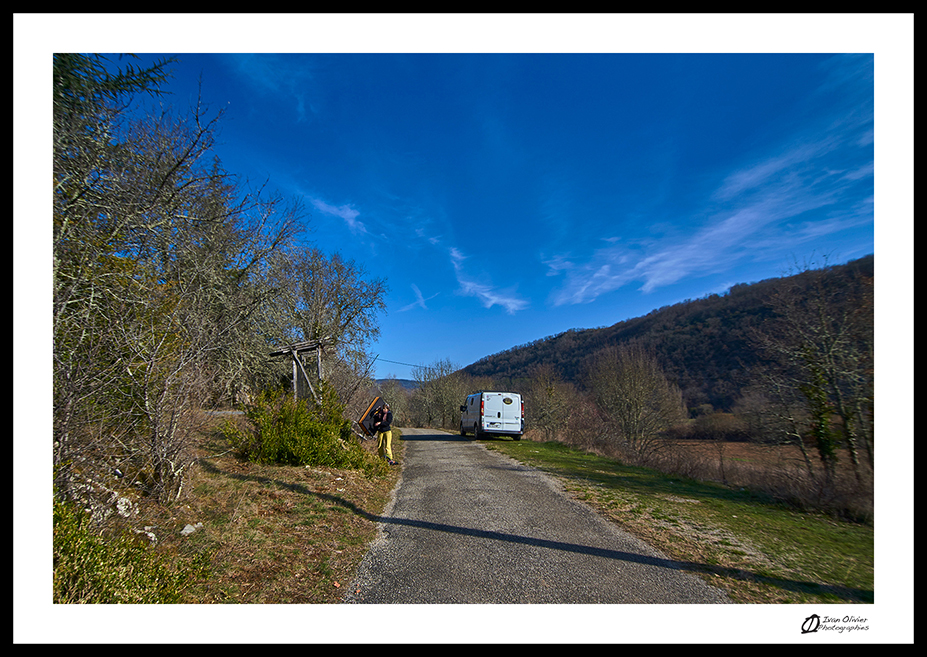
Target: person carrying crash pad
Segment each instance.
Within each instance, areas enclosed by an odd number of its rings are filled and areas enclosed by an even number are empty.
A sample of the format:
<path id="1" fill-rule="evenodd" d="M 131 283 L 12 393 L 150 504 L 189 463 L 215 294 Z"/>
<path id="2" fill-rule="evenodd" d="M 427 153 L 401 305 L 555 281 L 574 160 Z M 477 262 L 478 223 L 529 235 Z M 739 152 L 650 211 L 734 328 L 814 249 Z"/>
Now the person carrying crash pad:
<path id="1" fill-rule="evenodd" d="M 391 425 L 393 416 L 388 404 L 385 404 L 374 412 L 373 430 L 377 432 L 378 442 L 378 452 L 380 457 L 385 459 L 391 465 L 398 465 L 393 459 L 391 451 Z"/>

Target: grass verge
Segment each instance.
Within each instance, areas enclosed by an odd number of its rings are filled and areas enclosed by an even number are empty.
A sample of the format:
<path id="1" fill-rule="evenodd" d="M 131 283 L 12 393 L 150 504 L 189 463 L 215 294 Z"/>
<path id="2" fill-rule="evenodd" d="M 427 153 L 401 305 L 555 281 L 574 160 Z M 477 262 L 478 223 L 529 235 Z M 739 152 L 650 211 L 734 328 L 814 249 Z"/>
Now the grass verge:
<path id="1" fill-rule="evenodd" d="M 183 603 L 278 604 L 322 604 L 339 602 L 376 534 L 376 524 L 400 476 L 399 468 L 388 469 L 385 476 L 374 476 L 361 471 L 328 467 L 260 464 L 239 459 L 217 437 L 203 443 L 199 466 L 191 477 L 188 494 L 182 503 L 156 510 L 162 515 L 146 519 L 159 528 L 159 552 L 173 554 L 178 561 L 188 563 L 208 557 L 209 577 L 190 586 L 184 593 Z M 394 429 L 393 458 L 401 458 L 404 451 L 400 432 Z M 364 441 L 363 448 L 375 453 L 376 440 Z M 194 531 L 182 534 L 184 526 Z"/>
<path id="2" fill-rule="evenodd" d="M 385 476 L 372 476 L 359 470 L 251 463 L 237 457 L 217 435 L 203 437 L 198 468 L 192 472 L 184 501 L 169 507 L 154 505 L 147 509 L 142 525 L 159 540 L 154 549 L 159 563 L 172 563 L 177 570 L 194 567 L 209 576 L 191 579 L 176 603 L 209 603 L 324 604 L 340 602 L 376 534 L 377 521 L 388 502 L 402 471 L 390 467 Z M 480 443 L 554 476 L 570 494 L 723 590 L 737 603 L 770 604 L 793 603 L 872 603 L 874 599 L 874 535 L 873 526 L 839 521 L 823 515 L 800 512 L 750 491 L 661 474 L 653 470 L 622 465 L 613 460 L 556 443 L 487 439 Z M 394 429 L 393 455 L 400 462 L 405 454 L 400 431 Z M 367 440 L 362 447 L 374 453 L 375 441 Z"/>
<path id="3" fill-rule="evenodd" d="M 728 593 L 735 602 L 767 604 L 796 603 L 872 603 L 874 599 L 874 531 L 872 526 L 838 521 L 826 516 L 796 511 L 770 498 L 743 490 L 666 475 L 650 469 L 629 466 L 558 443 L 488 439 L 482 444 L 556 477 L 567 492 Z"/>

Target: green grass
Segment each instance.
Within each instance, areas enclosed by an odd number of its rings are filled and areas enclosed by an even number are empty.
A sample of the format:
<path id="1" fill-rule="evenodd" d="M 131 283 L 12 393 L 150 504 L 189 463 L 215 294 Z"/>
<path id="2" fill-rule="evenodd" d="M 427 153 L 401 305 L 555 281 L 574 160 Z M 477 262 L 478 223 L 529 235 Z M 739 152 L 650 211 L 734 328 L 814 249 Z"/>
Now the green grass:
<path id="1" fill-rule="evenodd" d="M 206 555 L 194 553 L 185 561 L 178 563 L 165 554 L 151 551 L 146 543 L 127 531 L 113 533 L 105 539 L 91 525 L 87 514 L 77 506 L 56 500 L 54 504 L 53 521 L 54 540 L 53 601 L 57 604 L 169 604 L 181 602 L 189 588 L 208 576 L 208 559 Z"/>
<path id="2" fill-rule="evenodd" d="M 874 599 L 874 529 L 869 525 L 837 521 L 827 516 L 799 512 L 768 497 L 744 490 L 662 474 L 651 469 L 629 466 L 557 443 L 489 440 L 482 444 L 557 477 L 569 493 L 711 582 L 728 591 L 734 601 L 745 603 L 872 603 Z"/>
<path id="3" fill-rule="evenodd" d="M 62 603 L 209 604 L 326 604 L 339 602 L 376 533 L 376 523 L 402 471 L 397 468 L 311 466 L 252 462 L 229 448 L 217 427 L 201 435 L 198 466 L 189 472 L 185 497 L 175 505 L 146 504 L 131 525 L 156 527 L 157 544 L 148 544 L 131 535 L 101 537 L 74 508 L 55 505 L 54 602 Z M 393 455 L 402 459 L 401 431 L 394 430 Z M 365 441 L 360 447 L 370 455 L 363 465 L 375 458 L 376 441 Z M 180 532 L 189 523 L 199 528 L 187 536 Z"/>

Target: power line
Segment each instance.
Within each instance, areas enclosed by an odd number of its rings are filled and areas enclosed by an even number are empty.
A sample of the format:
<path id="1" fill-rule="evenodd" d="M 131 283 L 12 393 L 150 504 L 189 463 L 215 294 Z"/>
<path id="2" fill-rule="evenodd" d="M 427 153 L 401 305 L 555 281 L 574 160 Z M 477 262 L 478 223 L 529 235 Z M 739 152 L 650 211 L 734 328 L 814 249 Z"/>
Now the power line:
<path id="1" fill-rule="evenodd" d="M 394 361 L 377 357 L 375 360 L 395 364 L 403 365 L 411 367 L 424 367 L 420 365 L 416 365 L 395 361 Z"/>

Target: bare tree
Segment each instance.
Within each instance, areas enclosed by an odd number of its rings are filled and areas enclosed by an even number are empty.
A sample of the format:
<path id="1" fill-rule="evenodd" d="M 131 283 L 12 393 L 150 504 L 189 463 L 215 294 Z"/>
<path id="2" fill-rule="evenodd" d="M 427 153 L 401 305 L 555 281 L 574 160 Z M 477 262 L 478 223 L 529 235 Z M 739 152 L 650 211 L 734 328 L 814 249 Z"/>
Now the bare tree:
<path id="1" fill-rule="evenodd" d="M 318 248 L 297 253 L 295 262 L 299 295 L 298 300 L 297 325 L 304 339 L 310 340 L 327 338 L 333 342 L 346 359 L 355 361 L 366 356 L 366 349 L 379 335 L 378 315 L 386 309 L 384 297 L 387 291 L 385 279 L 368 277 L 364 268 L 353 261 L 346 260 L 336 253 L 327 258 Z"/>
<path id="2" fill-rule="evenodd" d="M 373 385 L 368 375 L 372 363 L 369 348 L 379 335 L 379 315 L 386 312 L 385 297 L 388 288 L 384 279 L 369 276 L 363 266 L 353 261 L 346 260 L 337 253 L 329 256 L 316 248 L 293 249 L 272 273 L 273 280 L 281 295 L 267 308 L 277 332 L 277 343 L 291 343 L 303 341 L 320 341 L 323 346 L 321 357 L 313 366 L 321 363 L 322 371 L 315 374 L 335 385 L 342 402 L 351 405 L 351 398 L 367 384 Z"/>
<path id="3" fill-rule="evenodd" d="M 381 395 L 390 406 L 394 416 L 394 423 L 398 426 L 407 426 L 410 419 L 410 398 L 411 394 L 396 378 L 392 377 L 381 383 L 380 387 Z"/>
<path id="4" fill-rule="evenodd" d="M 804 399 L 809 421 L 804 431 L 812 436 L 826 472 L 832 477 L 836 468 L 838 443 L 842 442 L 848 450 L 857 478 L 861 477 L 860 451 L 864 450 L 871 468 L 873 461 L 872 411 L 874 398 L 873 299 L 871 277 L 851 271 L 839 276 L 827 265 L 816 269 L 806 264 L 795 275 L 785 278 L 769 302 L 776 318 L 754 333 L 756 341 L 776 365 L 776 376 L 780 386 L 785 382 Z"/>
<path id="5" fill-rule="evenodd" d="M 539 430 L 546 440 L 553 441 L 566 429 L 571 410 L 576 404 L 577 393 L 573 385 L 563 381 L 561 377 L 551 365 L 543 364 L 534 367 L 530 373 L 526 396 L 526 406 L 530 412 L 530 427 Z"/>
<path id="6" fill-rule="evenodd" d="M 669 381 L 655 356 L 638 345 L 631 344 L 605 349 L 596 354 L 587 369 L 586 382 L 610 434 L 616 436 L 620 446 L 644 458 L 658 448 L 660 434 L 685 418 L 686 412 L 680 389 Z"/>
<path id="7" fill-rule="evenodd" d="M 763 441 L 776 445 L 793 445 L 799 448 L 806 471 L 812 476 L 814 471 L 808 445 L 805 440 L 803 428 L 808 425 L 808 415 L 806 407 L 797 391 L 786 381 L 767 370 L 757 370 L 757 383 L 748 387 L 736 406 L 736 414 L 745 420 L 752 435 Z"/>
<path id="8" fill-rule="evenodd" d="M 421 426 L 451 429 L 456 428 L 459 420 L 459 406 L 468 393 L 467 381 L 459 371 L 459 366 L 448 359 L 439 359 L 429 366 L 424 365 L 413 368 L 412 375 L 418 385 L 412 395 L 413 409 L 418 422 Z"/>
<path id="9" fill-rule="evenodd" d="M 278 204 L 243 193 L 211 157 L 215 124 L 198 106 L 188 117 L 175 118 L 165 111 L 126 115 L 125 95 L 161 81 L 161 68 L 151 76 L 107 73 L 98 58 L 75 56 L 55 56 L 54 335 L 54 413 L 56 482 L 61 492 L 73 492 L 76 481 L 86 490 L 105 487 L 114 472 L 162 501 L 175 499 L 181 490 L 194 414 L 221 382 L 239 373 L 252 345 L 236 341 L 269 292 L 259 286 L 259 272 L 291 239 L 300 223 L 299 211 L 281 212 Z M 119 89 L 115 95 L 99 89 Z"/>

